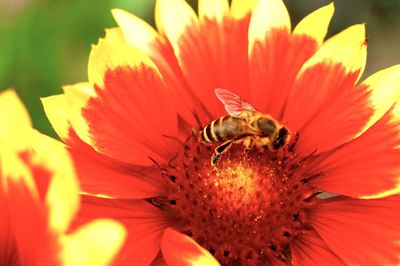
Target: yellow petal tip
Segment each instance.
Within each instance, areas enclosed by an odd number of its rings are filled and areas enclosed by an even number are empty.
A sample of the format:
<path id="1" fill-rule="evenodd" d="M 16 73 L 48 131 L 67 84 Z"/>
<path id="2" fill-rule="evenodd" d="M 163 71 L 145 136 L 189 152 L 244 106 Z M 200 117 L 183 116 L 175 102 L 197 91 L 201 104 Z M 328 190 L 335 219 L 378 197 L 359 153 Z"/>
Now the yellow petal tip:
<path id="1" fill-rule="evenodd" d="M 334 13 L 335 8 L 333 2 L 322 7 L 311 13 L 301 20 L 295 28 L 292 34 L 298 34 L 307 35 L 316 40 L 319 45 L 322 43 L 327 33 L 329 24 Z"/>

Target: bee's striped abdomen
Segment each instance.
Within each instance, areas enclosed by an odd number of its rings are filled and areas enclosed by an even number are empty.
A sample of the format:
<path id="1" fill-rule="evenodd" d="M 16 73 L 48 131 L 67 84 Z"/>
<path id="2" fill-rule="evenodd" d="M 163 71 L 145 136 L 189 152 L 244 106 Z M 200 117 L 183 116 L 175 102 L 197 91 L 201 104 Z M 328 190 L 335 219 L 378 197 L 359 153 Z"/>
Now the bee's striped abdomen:
<path id="1" fill-rule="evenodd" d="M 210 135 L 209 133 L 210 129 L 210 125 L 208 125 L 204 127 L 201 131 L 201 140 L 206 143 L 212 143 L 212 139 L 210 139 L 209 135 Z"/>
<path id="2" fill-rule="evenodd" d="M 203 142 L 208 143 L 214 143 L 219 142 L 226 139 L 221 135 L 221 129 L 223 128 L 223 124 L 226 119 L 229 119 L 230 116 L 224 116 L 214 121 L 213 121 L 202 129 L 201 134 L 201 138 Z"/>

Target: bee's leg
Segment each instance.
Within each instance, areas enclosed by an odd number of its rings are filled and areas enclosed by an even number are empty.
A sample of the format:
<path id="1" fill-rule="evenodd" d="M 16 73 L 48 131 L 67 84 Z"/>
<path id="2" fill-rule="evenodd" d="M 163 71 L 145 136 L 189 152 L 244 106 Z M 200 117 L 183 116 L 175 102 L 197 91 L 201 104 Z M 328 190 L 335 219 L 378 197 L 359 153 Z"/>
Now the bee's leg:
<path id="1" fill-rule="evenodd" d="M 257 148 L 262 149 L 264 151 L 265 151 L 269 149 L 270 139 L 269 137 L 261 137 L 263 138 L 259 138 L 256 144 Z"/>
<path id="2" fill-rule="evenodd" d="M 243 145 L 245 146 L 245 151 L 247 152 L 253 149 L 255 145 L 255 138 L 253 137 L 248 137 L 243 141 Z"/>
<path id="3" fill-rule="evenodd" d="M 215 148 L 214 153 L 211 159 L 211 165 L 215 168 L 221 158 L 222 153 L 226 151 L 231 145 L 233 141 L 232 140 L 228 140 L 217 147 Z"/>

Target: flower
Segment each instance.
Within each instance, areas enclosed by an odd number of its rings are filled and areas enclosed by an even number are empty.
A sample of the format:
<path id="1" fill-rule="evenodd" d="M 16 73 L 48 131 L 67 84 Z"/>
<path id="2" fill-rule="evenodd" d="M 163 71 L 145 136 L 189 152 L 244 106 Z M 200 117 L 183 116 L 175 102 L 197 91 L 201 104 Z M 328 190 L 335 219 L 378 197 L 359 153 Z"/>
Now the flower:
<path id="1" fill-rule="evenodd" d="M 0 207 L 1 211 L 0 230 L 0 265 L 108 265 L 119 250 L 123 243 L 126 233 L 121 223 L 108 219 L 96 219 L 79 227 L 71 228 L 70 224 L 79 208 L 78 185 L 71 161 L 63 145 L 32 130 L 29 116 L 13 90 L 8 90 L 0 94 L 0 121 L 2 128 L 0 135 Z"/>
<path id="2" fill-rule="evenodd" d="M 156 21 L 158 32 L 138 18 L 121 10 L 112 10 L 119 27 L 107 30 L 105 38 L 93 47 L 89 59 L 89 82 L 66 86 L 63 94 L 43 99 L 44 108 L 51 123 L 60 136 L 69 146 L 86 195 L 80 217 L 84 219 L 105 216 L 121 220 L 129 230 L 128 239 L 116 264 L 146 265 L 166 262 L 170 265 L 220 264 L 225 265 L 394 265 L 398 263 L 400 228 L 400 198 L 397 194 L 400 174 L 399 95 L 400 65 L 385 69 L 360 82 L 366 62 L 365 26 L 361 24 L 352 26 L 324 41 L 328 25 L 335 9 L 332 3 L 306 16 L 292 31 L 288 13 L 282 0 L 233 0 L 230 7 L 227 0 L 213 1 L 199 0 L 199 17 L 183 0 L 157 0 L 156 5 Z M 214 149 L 222 142 L 207 145 L 194 136 L 204 133 L 214 139 L 211 133 L 227 119 L 217 120 L 227 114 L 214 92 L 216 88 L 226 89 L 246 100 L 261 114 L 267 114 L 291 131 L 291 139 L 278 151 L 260 147 L 246 148 L 238 139 L 224 152 L 216 166 L 211 165 L 211 158 L 216 158 Z M 235 96 L 227 100 L 243 101 Z"/>

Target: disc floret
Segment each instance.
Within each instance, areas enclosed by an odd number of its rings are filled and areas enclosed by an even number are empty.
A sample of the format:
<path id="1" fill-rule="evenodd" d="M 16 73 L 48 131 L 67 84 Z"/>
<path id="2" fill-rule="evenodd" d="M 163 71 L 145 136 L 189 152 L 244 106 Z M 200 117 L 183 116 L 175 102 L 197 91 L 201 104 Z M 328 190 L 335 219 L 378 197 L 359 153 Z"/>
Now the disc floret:
<path id="1" fill-rule="evenodd" d="M 317 193 L 310 182 L 304 182 L 303 173 L 306 167 L 306 159 L 298 159 L 295 152 L 286 148 L 278 152 L 272 152 L 267 149 L 257 149 L 247 150 L 239 143 L 235 143 L 224 155 L 217 168 L 211 166 L 210 159 L 213 153 L 213 147 L 202 144 L 190 138 L 186 143 L 182 152 L 177 155 L 162 172 L 168 184 L 168 195 L 157 201 L 159 206 L 170 214 L 178 230 L 189 235 L 209 251 L 224 265 L 239 263 L 254 265 L 268 263 L 268 258 L 273 256 L 287 263 L 291 260 L 290 249 L 290 243 L 307 229 L 304 212 L 308 209 L 315 207 L 315 202 L 309 199 Z"/>

